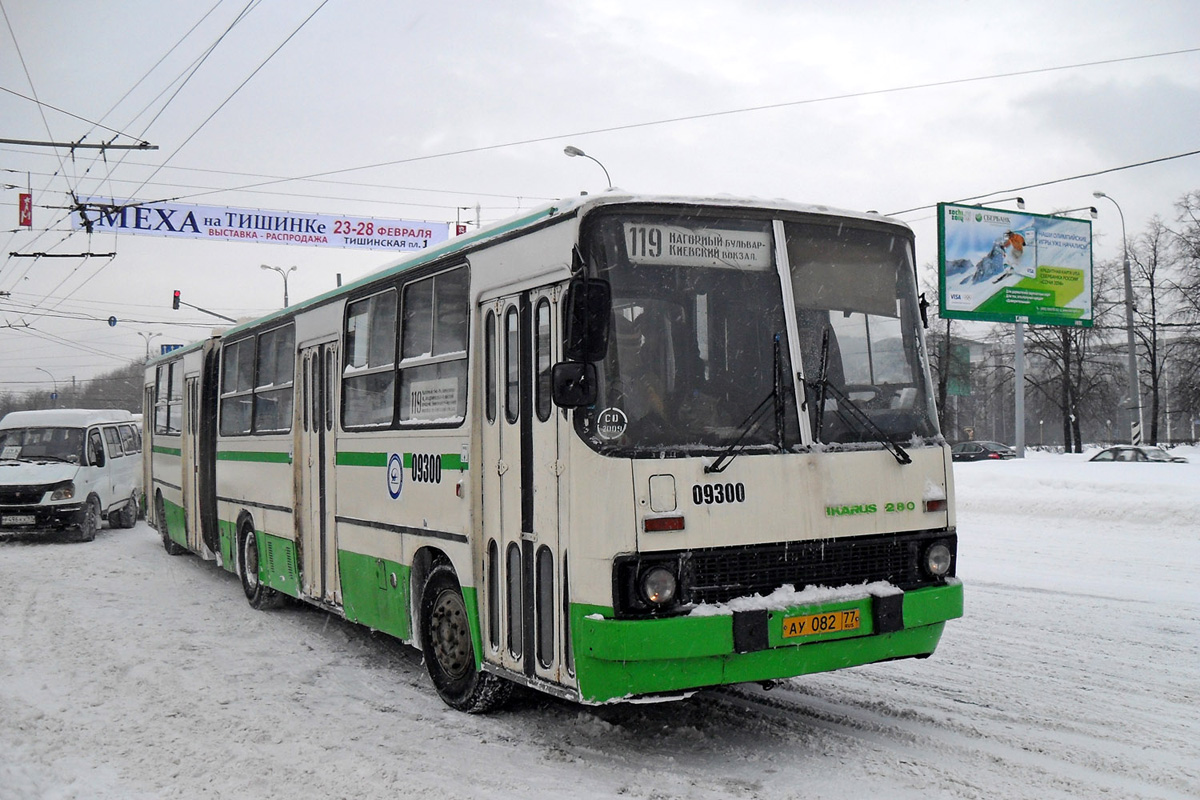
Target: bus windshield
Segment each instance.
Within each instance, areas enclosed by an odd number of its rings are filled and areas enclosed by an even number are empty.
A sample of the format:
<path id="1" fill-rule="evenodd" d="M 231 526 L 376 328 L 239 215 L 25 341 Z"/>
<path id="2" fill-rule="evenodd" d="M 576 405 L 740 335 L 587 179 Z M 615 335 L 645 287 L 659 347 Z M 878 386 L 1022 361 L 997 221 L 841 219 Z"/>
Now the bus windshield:
<path id="1" fill-rule="evenodd" d="M 799 334 L 801 365 L 813 438 L 824 443 L 871 441 L 884 437 L 893 442 L 936 435 L 937 429 L 922 353 L 919 316 L 909 241 L 889 230 L 809 223 L 785 223 L 786 245 Z"/>
<path id="2" fill-rule="evenodd" d="M 799 436 L 790 372 L 783 298 L 777 269 L 771 221 L 716 217 L 669 217 L 658 215 L 602 216 L 590 230 L 585 249 L 591 269 L 612 286 L 613 309 L 608 352 L 599 366 L 598 397 L 594 409 L 575 417 L 580 434 L 600 451 L 636 455 L 713 453 L 736 444 L 753 451 L 797 444 Z"/>
<path id="3" fill-rule="evenodd" d="M 897 442 L 936 433 L 923 361 L 909 241 L 885 229 L 787 221 L 784 226 L 800 354 L 792 358 L 772 222 L 768 219 L 740 219 L 728 216 L 669 216 L 662 214 L 611 214 L 597 217 L 585 232 L 584 248 L 591 273 L 610 282 L 613 305 L 608 352 L 598 366 L 598 395 L 594 407 L 576 415 L 577 431 L 598 451 L 616 455 L 644 456 L 715 454 L 732 447 L 749 453 L 795 449 L 802 444 L 793 379 L 795 371 L 803 375 L 804 407 L 815 442 L 834 444 L 888 440 Z"/>

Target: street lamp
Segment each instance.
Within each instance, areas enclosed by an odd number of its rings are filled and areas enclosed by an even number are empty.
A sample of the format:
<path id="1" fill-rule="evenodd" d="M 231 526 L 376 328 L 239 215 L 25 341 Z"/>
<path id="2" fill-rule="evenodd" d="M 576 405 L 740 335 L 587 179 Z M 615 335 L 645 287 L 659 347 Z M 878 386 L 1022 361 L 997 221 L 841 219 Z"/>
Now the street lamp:
<path id="1" fill-rule="evenodd" d="M 985 200 L 984 202 L 990 205 L 1008 201 L 1016 201 L 1017 208 L 1020 210 L 1025 210 L 1025 202 L 1023 197 L 1017 196 L 1009 197 L 992 200 Z"/>
<path id="2" fill-rule="evenodd" d="M 54 408 L 56 407 L 57 401 L 57 382 L 54 376 L 46 369 L 39 367 L 34 368 L 46 374 L 51 378 L 53 386 L 53 391 L 51 399 Z"/>
<path id="3" fill-rule="evenodd" d="M 608 188 L 612 190 L 612 183 L 606 168 L 599 160 L 587 154 L 579 148 L 569 145 L 564 148 L 564 153 L 569 157 L 584 157 L 593 161 L 599 165 L 604 172 L 608 184 Z"/>
<path id="4" fill-rule="evenodd" d="M 146 349 L 146 360 L 148 361 L 150 357 L 150 341 L 154 338 L 161 336 L 161 333 L 147 333 L 138 331 L 138 335 L 142 337 L 145 341 Z"/>
<path id="5" fill-rule="evenodd" d="M 1064 216 L 1075 212 L 1084 211 L 1088 211 L 1092 219 L 1098 219 L 1098 210 L 1093 206 L 1089 206 L 1052 212 L 1050 216 Z"/>
<path id="6" fill-rule="evenodd" d="M 1130 391 L 1131 413 L 1135 414 L 1131 428 L 1131 444 L 1138 445 L 1142 443 L 1142 405 L 1140 399 L 1140 388 L 1137 369 L 1135 345 L 1132 284 L 1130 262 L 1123 211 L 1115 199 L 1101 191 L 1094 191 L 1093 197 L 1109 199 L 1117 208 L 1120 216 L 1122 231 L 1124 276 L 1126 303 L 1126 310 L 1128 377 Z"/>
<path id="7" fill-rule="evenodd" d="M 267 270 L 272 270 L 278 272 L 283 278 L 284 290 L 283 307 L 286 308 L 289 306 L 288 292 L 288 274 L 297 270 L 296 266 L 289 267 L 286 271 L 280 267 L 262 264 L 260 269 Z"/>

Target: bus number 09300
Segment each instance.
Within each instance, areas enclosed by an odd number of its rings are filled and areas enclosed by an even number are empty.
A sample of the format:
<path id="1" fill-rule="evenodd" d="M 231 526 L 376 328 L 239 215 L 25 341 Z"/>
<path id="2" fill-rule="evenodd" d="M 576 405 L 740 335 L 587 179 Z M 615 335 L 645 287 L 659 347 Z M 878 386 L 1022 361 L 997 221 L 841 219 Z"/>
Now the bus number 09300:
<path id="1" fill-rule="evenodd" d="M 738 483 L 694 484 L 692 490 L 693 501 L 695 505 L 710 504 L 739 503 L 745 502 L 746 494 L 744 483 Z"/>
<path id="2" fill-rule="evenodd" d="M 414 453 L 412 457 L 411 475 L 413 482 L 430 483 L 441 483 L 442 460 L 440 455 L 420 454 Z"/>

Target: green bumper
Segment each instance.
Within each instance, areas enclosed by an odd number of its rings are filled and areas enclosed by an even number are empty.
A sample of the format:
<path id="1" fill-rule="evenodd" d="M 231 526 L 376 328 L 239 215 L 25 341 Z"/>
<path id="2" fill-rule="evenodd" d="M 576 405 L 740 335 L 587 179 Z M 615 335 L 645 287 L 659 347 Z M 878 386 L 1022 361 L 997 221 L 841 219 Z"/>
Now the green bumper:
<path id="1" fill-rule="evenodd" d="M 936 648 L 946 620 L 963 616 L 963 586 L 956 582 L 948 585 L 915 590 L 888 597 L 875 597 L 781 610 L 643 620 L 616 620 L 603 617 L 611 609 L 577 606 L 573 609 L 577 676 L 582 700 L 596 703 L 658 693 L 672 693 L 712 686 L 786 678 L 898 658 L 930 655 Z M 858 629 L 790 638 L 784 636 L 785 619 L 857 610 Z"/>

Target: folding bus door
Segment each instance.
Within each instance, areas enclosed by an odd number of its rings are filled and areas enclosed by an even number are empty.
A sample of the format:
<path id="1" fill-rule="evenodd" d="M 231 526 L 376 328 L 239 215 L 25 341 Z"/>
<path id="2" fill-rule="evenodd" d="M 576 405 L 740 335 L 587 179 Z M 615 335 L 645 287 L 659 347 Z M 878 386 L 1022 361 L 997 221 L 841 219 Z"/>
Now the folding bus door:
<path id="1" fill-rule="evenodd" d="M 338 363 L 336 343 L 330 342 L 302 348 L 300 352 L 300 374 L 299 433 L 294 461 L 296 496 L 295 516 L 300 553 L 301 589 L 304 595 L 329 604 L 341 605 L 341 598 L 337 551 L 337 532 L 335 520 L 335 435 Z"/>
<path id="2" fill-rule="evenodd" d="M 185 381 L 181 444 L 182 468 L 182 493 L 185 512 L 187 546 L 192 552 L 203 553 L 202 542 L 201 506 L 199 486 L 200 466 L 200 449 L 198 436 L 200 408 L 200 381 L 198 376 L 186 376 Z"/>
<path id="3" fill-rule="evenodd" d="M 564 467 L 559 457 L 562 415 L 550 402 L 550 369 L 559 353 L 558 288 L 548 287 L 503 297 L 480 305 L 484 359 L 484 410 L 482 446 L 483 517 L 485 540 L 483 610 L 484 647 L 507 668 L 533 678 L 563 682 L 566 650 L 563 593 L 567 541 L 560 521 L 559 479 Z"/>

